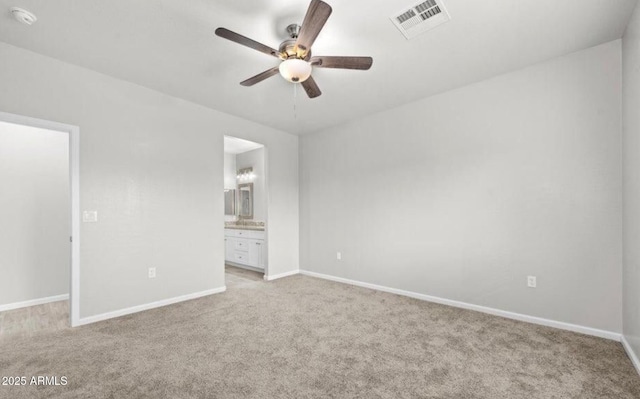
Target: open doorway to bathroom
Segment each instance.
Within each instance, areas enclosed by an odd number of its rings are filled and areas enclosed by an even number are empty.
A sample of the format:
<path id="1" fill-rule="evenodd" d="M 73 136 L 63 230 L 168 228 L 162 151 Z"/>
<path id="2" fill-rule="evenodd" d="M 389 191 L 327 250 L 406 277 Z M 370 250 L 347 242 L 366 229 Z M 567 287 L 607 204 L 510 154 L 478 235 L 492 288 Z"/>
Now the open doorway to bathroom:
<path id="1" fill-rule="evenodd" d="M 262 281 L 268 270 L 267 254 L 267 176 L 265 164 L 266 148 L 262 144 L 234 137 L 224 136 L 224 182 L 225 214 L 225 268 L 226 284 L 229 288 L 254 281 Z"/>
<path id="2" fill-rule="evenodd" d="M 79 312 L 78 295 L 79 287 L 77 278 L 79 265 L 79 212 L 78 127 L 0 112 L 0 181 L 4 188 L 0 201 L 0 259 L 2 277 L 0 281 L 0 341 L 21 337 L 29 337 L 45 331 L 55 331 L 77 325 Z"/>

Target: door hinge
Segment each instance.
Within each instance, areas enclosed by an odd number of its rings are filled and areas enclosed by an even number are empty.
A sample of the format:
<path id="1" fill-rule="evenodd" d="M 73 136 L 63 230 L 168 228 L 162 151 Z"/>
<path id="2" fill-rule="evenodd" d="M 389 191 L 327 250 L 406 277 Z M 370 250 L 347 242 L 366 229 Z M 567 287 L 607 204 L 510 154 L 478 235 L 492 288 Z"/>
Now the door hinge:
<path id="1" fill-rule="evenodd" d="M 73 242 L 73 239 L 71 235 L 70 238 L 70 242 Z"/>

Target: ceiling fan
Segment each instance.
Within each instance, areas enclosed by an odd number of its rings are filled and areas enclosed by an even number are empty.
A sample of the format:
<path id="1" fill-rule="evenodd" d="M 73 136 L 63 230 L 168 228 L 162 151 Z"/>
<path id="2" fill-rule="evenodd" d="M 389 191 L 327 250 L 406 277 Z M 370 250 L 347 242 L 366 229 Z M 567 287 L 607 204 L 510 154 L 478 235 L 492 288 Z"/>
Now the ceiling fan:
<path id="1" fill-rule="evenodd" d="M 219 28 L 215 30 L 216 35 L 229 40 L 251 48 L 282 60 L 279 65 L 239 83 L 244 86 L 251 86 L 279 73 L 287 80 L 294 83 L 301 83 L 307 94 L 310 98 L 315 98 L 321 95 L 321 91 L 311 75 L 313 67 L 361 70 L 368 70 L 372 65 L 372 57 L 312 56 L 311 47 L 332 12 L 332 8 L 326 3 L 320 0 L 312 0 L 310 4 L 301 26 L 294 24 L 287 26 L 287 32 L 291 38 L 282 42 L 277 50 L 224 28 Z"/>

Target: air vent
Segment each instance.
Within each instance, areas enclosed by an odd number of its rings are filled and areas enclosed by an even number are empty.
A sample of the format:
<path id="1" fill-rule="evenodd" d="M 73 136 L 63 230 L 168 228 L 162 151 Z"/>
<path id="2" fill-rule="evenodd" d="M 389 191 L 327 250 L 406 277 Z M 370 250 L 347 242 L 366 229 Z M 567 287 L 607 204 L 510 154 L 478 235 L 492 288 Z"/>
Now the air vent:
<path id="1" fill-rule="evenodd" d="M 428 0 L 422 2 L 391 17 L 391 20 L 408 40 L 418 35 L 434 28 L 450 20 L 450 16 L 441 0 Z"/>

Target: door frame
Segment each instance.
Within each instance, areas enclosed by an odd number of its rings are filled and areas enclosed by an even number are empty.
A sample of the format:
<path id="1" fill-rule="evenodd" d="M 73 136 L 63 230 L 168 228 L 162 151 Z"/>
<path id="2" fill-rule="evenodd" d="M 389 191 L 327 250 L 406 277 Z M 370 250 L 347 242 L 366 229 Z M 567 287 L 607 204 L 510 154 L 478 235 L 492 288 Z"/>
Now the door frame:
<path id="1" fill-rule="evenodd" d="M 3 112 L 0 111 L 0 121 L 14 124 L 34 127 L 66 133 L 69 135 L 69 168 L 71 208 L 71 263 L 69 300 L 70 308 L 70 325 L 74 327 L 79 325 L 80 315 L 80 178 L 79 167 L 80 169 L 79 127 L 71 125 Z"/>
<path id="2" fill-rule="evenodd" d="M 224 139 L 226 137 L 248 141 L 261 145 L 264 150 L 263 165 L 264 174 L 265 216 L 265 230 L 264 228 L 266 242 L 265 255 L 265 262 L 266 264 L 263 272 L 264 276 L 264 280 L 269 281 L 269 270 L 270 266 L 269 257 L 269 245 L 270 247 L 269 231 L 270 221 L 269 223 L 270 195 L 269 172 L 268 162 L 269 146 L 260 141 L 257 141 L 252 138 L 248 138 L 240 134 L 226 133 L 222 135 L 223 140 L 222 151 L 224 159 L 225 150 Z M 226 261 L 226 252 L 225 253 L 225 258 L 223 264 L 223 272 Z M 226 251 L 226 243 L 223 248 Z M 223 220 L 224 216 L 224 206 L 223 208 Z M 224 166 L 223 168 L 223 177 L 224 175 Z M 224 234 L 224 225 L 223 227 L 223 236 Z M 224 185 L 224 178 L 223 180 L 223 187 Z M 226 276 L 225 278 L 225 285 L 226 283 Z"/>

